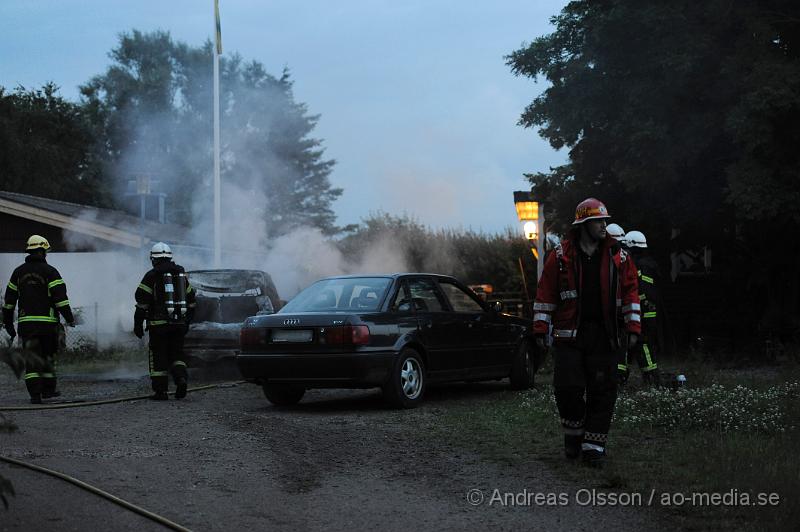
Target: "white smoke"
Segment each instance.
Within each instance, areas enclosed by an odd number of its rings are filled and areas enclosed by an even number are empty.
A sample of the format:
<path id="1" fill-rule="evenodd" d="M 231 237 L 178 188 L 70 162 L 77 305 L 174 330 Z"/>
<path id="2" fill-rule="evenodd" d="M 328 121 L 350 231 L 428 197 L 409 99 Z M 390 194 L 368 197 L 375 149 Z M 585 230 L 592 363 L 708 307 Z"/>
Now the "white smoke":
<path id="1" fill-rule="evenodd" d="M 296 230 L 272 241 L 263 267 L 272 277 L 282 297 L 288 299 L 313 282 L 324 277 L 351 274 L 376 274 L 403 271 L 407 269 L 404 251 L 387 237 L 371 244 L 360 257 L 345 257 L 333 241 L 327 238 L 316 228 L 305 228 Z"/>
<path id="2" fill-rule="evenodd" d="M 221 268 L 263 270 L 271 276 L 282 299 L 288 300 L 306 286 L 323 277 L 346 274 L 388 273 L 408 270 L 408 246 L 387 234 L 372 241 L 355 256 L 344 256 L 335 242 L 314 227 L 301 227 L 275 238 L 269 238 L 265 220 L 276 195 L 269 187 L 286 187 L 271 177 L 285 172 L 286 163 L 274 157 L 261 144 L 267 136 L 281 134 L 270 119 L 285 101 L 280 93 L 274 100 L 266 92 L 238 93 L 239 105 L 230 102 L 223 110 L 222 153 L 221 227 L 222 247 Z M 115 169 L 117 183 L 124 185 L 136 176 L 147 176 L 154 185 L 154 191 L 169 194 L 167 205 L 178 203 L 169 199 L 190 198 L 190 213 L 168 212 L 167 221 L 190 214 L 189 243 L 169 233 L 169 224 L 165 225 L 163 234 L 147 234 L 152 240 L 165 242 L 173 247 L 174 260 L 188 270 L 213 269 L 214 222 L 212 190 L 211 133 L 175 127 L 174 117 L 166 115 L 145 116 L 140 113 L 128 119 L 137 129 L 128 141 Z M 55 253 L 50 258 L 66 280 L 72 305 L 82 311 L 86 325 L 102 344 L 131 340 L 135 289 L 150 265 L 146 255 L 149 250 L 118 244 L 108 244 L 85 233 L 85 223 L 103 223 L 88 209 L 64 232 L 68 253 Z M 185 175 L 185 156 L 192 158 L 187 166 L 196 167 L 208 164 L 208 173 L 190 188 L 176 179 Z M 140 226 L 132 219 L 130 227 L 116 227 L 132 235 L 140 235 Z M 124 202 L 125 187 L 121 186 L 114 192 Z M 228 177 L 235 172 L 235 183 Z M 178 150 L 182 157 L 173 156 Z"/>

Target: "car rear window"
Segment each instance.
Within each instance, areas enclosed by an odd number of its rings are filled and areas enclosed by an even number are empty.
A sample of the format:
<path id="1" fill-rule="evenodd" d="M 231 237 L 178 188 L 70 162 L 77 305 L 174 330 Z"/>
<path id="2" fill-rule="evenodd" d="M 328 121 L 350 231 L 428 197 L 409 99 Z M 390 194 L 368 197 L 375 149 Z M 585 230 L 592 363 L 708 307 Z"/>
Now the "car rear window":
<path id="1" fill-rule="evenodd" d="M 274 314 L 274 304 L 266 293 L 265 274 L 259 271 L 249 270 L 221 270 L 219 271 L 191 271 L 187 273 L 191 285 L 196 289 L 197 297 L 194 322 L 237 323 L 242 323 L 247 317 L 259 314 Z"/>
<path id="2" fill-rule="evenodd" d="M 212 293 L 234 293 L 242 295 L 261 295 L 263 286 L 265 282 L 263 273 L 256 271 L 250 271 L 243 270 L 239 271 L 192 271 L 187 273 L 191 284 L 199 290 Z"/>
<path id="3" fill-rule="evenodd" d="M 377 309 L 391 283 L 391 279 L 366 277 L 364 278 L 350 278 L 328 279 L 318 281 L 302 291 L 290 301 L 281 309 L 281 313 L 293 312 L 358 311 L 373 311 Z"/>

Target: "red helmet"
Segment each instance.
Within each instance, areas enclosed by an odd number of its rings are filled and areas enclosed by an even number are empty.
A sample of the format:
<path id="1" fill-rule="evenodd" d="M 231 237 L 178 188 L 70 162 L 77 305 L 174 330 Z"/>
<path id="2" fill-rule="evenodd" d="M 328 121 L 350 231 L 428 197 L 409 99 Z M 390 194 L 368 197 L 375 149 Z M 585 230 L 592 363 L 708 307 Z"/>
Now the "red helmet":
<path id="1" fill-rule="evenodd" d="M 596 219 L 608 219 L 610 216 L 604 204 L 600 201 L 594 198 L 588 198 L 577 204 L 573 225 L 580 224 L 587 220 Z"/>

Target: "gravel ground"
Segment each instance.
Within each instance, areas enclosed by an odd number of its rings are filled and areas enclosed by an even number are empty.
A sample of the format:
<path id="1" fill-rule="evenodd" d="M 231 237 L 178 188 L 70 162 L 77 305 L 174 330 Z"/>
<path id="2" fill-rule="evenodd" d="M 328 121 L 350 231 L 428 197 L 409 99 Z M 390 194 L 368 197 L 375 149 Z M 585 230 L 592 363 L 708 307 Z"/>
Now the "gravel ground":
<path id="1" fill-rule="evenodd" d="M 183 401 L 156 402 L 144 400 L 77 408 L 6 413 L 20 427 L 17 433 L 0 434 L 1 455 L 41 465 L 71 475 L 193 530 L 342 530 L 347 529 L 424 530 L 547 529 L 592 530 L 602 529 L 635 530 L 659 528 L 658 514 L 643 507 L 580 506 L 573 498 L 580 487 L 560 480 L 535 458 L 511 468 L 432 436 L 438 417 L 454 404 L 490 402 L 502 383 L 432 391 L 423 407 L 410 411 L 387 410 L 377 391 L 310 391 L 297 407 L 279 409 L 268 404 L 257 386 L 244 384 L 190 393 Z M 158 530 L 162 527 L 60 480 L 0 462 L 0 473 L 13 482 L 17 493 L 8 510 L 0 510 L 0 530 Z M 64 375 L 60 383 L 65 400 L 92 400 L 149 393 L 149 380 L 127 372 L 97 376 Z M 563 494 L 569 504 L 513 506 L 489 504 L 494 488 L 501 492 Z M 27 405 L 24 385 L 3 368 L 0 372 L 0 405 Z M 466 494 L 473 488 L 484 492 L 484 504 L 469 505 Z M 190 387 L 214 381 L 193 373 Z"/>

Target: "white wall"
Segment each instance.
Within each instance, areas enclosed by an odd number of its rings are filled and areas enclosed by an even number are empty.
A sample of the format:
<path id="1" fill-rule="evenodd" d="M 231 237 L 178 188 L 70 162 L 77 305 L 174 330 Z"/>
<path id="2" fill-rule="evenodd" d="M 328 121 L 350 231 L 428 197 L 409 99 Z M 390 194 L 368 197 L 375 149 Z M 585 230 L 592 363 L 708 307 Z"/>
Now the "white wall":
<path id="1" fill-rule="evenodd" d="M 150 267 L 149 263 L 139 264 L 139 252 L 111 252 L 63 253 L 50 253 L 47 257 L 48 262 L 58 270 L 65 281 L 72 311 L 80 310 L 83 323 L 73 330 L 67 330 L 71 346 L 81 336 L 90 341 L 97 340 L 101 347 L 113 343 L 128 343 L 136 340 L 132 334 L 134 306 L 134 292 L 143 275 Z M 0 254 L 0 281 L 3 293 L 13 270 L 25 260 L 26 254 Z"/>

